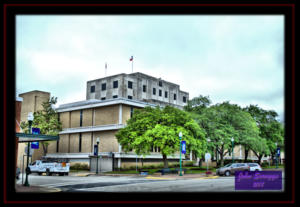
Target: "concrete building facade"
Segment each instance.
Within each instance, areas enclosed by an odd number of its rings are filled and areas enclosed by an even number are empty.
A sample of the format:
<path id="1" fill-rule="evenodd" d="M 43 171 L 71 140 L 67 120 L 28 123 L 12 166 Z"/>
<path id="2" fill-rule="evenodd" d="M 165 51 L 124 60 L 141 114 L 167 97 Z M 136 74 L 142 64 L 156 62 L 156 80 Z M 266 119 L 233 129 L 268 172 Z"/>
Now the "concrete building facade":
<path id="1" fill-rule="evenodd" d="M 27 117 L 29 112 L 33 113 L 43 109 L 42 104 L 44 102 L 48 101 L 50 97 L 50 93 L 42 91 L 35 90 L 33 91 L 28 92 L 20 94 L 19 95 L 20 99 L 22 99 L 21 106 L 20 115 L 20 119 L 18 125 L 20 128 L 19 124 L 21 124 L 21 122 L 27 122 Z M 23 156 L 25 153 L 25 148 L 27 145 L 27 143 L 20 143 L 19 142 L 18 147 L 17 165 L 21 170 L 23 163 Z M 34 150 L 32 157 L 32 161 L 39 159 L 40 159 L 43 154 L 43 150 L 41 146 L 39 147 L 41 148 Z M 26 158 L 24 161 L 24 165 L 26 166 Z M 19 129 L 18 132 L 22 132 L 22 129 Z"/>
<path id="2" fill-rule="evenodd" d="M 48 152 L 46 158 L 61 158 L 68 159 L 71 163 L 85 163 L 89 165 L 90 161 L 90 157 L 94 152 L 94 147 L 97 138 L 100 138 L 99 150 L 99 154 L 102 158 L 103 162 L 105 157 L 110 159 L 109 162 L 106 158 L 106 163 L 110 162 L 109 167 L 102 167 L 101 171 L 108 171 L 112 170 L 112 162 L 115 168 L 126 167 L 133 165 L 142 165 L 142 156 L 138 156 L 133 152 L 124 153 L 115 136 L 118 130 L 126 126 L 126 122 L 132 115 L 134 110 L 148 106 L 155 107 L 156 105 L 144 102 L 122 98 L 114 98 L 116 99 L 104 100 L 100 100 L 92 99 L 84 101 L 61 105 L 56 109 L 59 114 L 59 118 L 62 123 L 63 129 L 59 134 L 60 138 L 58 142 L 51 142 L 48 148 Z M 161 162 L 162 158 L 159 149 L 153 149 L 152 153 L 144 158 L 143 162 L 148 164 Z M 170 157 L 170 161 L 178 161 L 180 155 L 176 154 Z"/>
<path id="3" fill-rule="evenodd" d="M 142 73 L 137 72 L 137 73 L 126 74 L 124 73 L 116 75 L 93 80 L 87 82 L 86 93 L 86 100 L 93 99 L 106 100 L 116 98 L 123 98 L 142 101 L 144 102 L 151 103 L 161 106 L 171 105 L 178 108 L 182 108 L 186 105 L 189 98 L 189 93 L 180 90 L 180 86 L 176 84 L 166 81 L 160 78 L 156 78 Z"/>

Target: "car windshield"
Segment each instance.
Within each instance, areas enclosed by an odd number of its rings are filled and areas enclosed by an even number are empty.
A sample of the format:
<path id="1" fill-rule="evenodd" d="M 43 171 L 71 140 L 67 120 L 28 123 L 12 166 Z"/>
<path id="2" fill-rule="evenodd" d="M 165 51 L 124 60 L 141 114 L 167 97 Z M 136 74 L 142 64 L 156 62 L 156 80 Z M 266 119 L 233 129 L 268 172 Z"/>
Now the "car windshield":
<path id="1" fill-rule="evenodd" d="M 228 164 L 223 167 L 228 167 L 232 165 L 233 164 Z"/>

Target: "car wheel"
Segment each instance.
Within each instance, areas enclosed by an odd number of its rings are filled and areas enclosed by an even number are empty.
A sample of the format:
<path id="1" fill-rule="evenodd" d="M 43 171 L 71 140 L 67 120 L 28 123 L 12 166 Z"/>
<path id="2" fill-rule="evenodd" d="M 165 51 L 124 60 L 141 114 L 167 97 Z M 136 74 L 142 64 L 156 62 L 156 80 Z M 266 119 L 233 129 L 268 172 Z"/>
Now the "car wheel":
<path id="1" fill-rule="evenodd" d="M 40 176 L 43 174 L 40 172 L 37 174 Z"/>
<path id="2" fill-rule="evenodd" d="M 46 171 L 46 175 L 49 176 L 51 175 L 50 170 L 48 168 Z"/>
<path id="3" fill-rule="evenodd" d="M 230 176 L 230 171 L 226 171 L 225 174 L 226 176 Z"/>
<path id="4" fill-rule="evenodd" d="M 254 170 L 257 171 L 259 171 L 259 169 Z"/>

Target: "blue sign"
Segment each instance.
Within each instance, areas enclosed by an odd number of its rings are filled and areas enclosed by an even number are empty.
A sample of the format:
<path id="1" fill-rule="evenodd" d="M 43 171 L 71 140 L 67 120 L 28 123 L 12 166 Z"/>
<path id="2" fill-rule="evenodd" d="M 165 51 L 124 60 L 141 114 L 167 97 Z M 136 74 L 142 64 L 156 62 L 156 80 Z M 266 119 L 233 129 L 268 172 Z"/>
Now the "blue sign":
<path id="1" fill-rule="evenodd" d="M 181 150 L 183 154 L 186 154 L 186 141 L 182 141 L 182 150 Z"/>
<path id="2" fill-rule="evenodd" d="M 31 142 L 31 149 L 39 149 L 39 142 Z"/>
<path id="3" fill-rule="evenodd" d="M 40 134 L 40 128 L 32 128 L 32 134 Z"/>
<path id="4" fill-rule="evenodd" d="M 277 156 L 280 156 L 280 148 L 278 146 L 277 151 Z"/>
<path id="5" fill-rule="evenodd" d="M 97 156 L 98 154 L 98 145 L 94 145 L 94 155 Z"/>

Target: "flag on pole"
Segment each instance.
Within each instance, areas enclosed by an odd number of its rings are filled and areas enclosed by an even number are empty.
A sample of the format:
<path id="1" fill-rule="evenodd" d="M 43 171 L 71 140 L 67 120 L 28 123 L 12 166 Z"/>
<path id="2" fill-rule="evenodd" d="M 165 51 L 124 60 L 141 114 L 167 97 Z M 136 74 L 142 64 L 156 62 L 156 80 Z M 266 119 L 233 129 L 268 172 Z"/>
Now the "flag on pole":
<path id="1" fill-rule="evenodd" d="M 132 63 L 132 74 L 133 72 L 133 56 L 131 56 L 130 60 Z"/>

